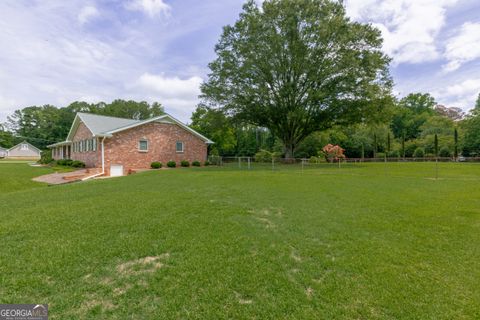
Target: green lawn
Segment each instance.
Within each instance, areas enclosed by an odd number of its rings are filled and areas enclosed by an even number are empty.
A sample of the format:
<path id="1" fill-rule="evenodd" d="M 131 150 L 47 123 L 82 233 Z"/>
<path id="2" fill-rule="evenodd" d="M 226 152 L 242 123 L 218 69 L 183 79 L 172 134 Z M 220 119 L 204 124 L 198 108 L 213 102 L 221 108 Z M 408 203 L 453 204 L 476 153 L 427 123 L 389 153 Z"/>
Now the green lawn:
<path id="1" fill-rule="evenodd" d="M 440 164 L 439 180 L 432 179 L 435 175 L 434 164 L 429 163 L 352 164 L 341 168 L 330 165 L 304 168 L 303 172 L 297 167 L 283 167 L 279 170 L 236 170 L 232 168 L 198 168 L 152 171 L 121 178 L 99 180 L 45 188 L 27 181 L 32 176 L 52 169 L 32 168 L 22 164 L 0 164 L 0 303 L 49 303 L 50 319 L 225 319 L 479 319 L 480 312 L 480 164 Z"/>

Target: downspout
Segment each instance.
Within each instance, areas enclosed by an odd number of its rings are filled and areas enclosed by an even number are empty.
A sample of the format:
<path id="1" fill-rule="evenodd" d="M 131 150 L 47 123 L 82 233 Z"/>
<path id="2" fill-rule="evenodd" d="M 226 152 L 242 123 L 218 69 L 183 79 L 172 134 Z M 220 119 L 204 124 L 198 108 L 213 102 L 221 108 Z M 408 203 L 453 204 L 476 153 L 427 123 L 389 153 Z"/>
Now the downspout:
<path id="1" fill-rule="evenodd" d="M 104 141 L 106 137 L 102 137 L 101 146 L 101 150 L 102 168 L 102 172 L 91 176 L 86 177 L 81 179 L 82 181 L 104 175 L 105 173 L 105 165 L 104 148 Z"/>

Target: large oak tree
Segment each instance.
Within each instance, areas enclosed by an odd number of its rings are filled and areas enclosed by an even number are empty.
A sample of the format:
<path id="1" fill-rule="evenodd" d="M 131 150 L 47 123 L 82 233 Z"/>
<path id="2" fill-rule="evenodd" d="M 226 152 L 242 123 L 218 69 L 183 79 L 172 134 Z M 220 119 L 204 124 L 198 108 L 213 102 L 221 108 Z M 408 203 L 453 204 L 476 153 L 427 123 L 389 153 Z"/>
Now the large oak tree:
<path id="1" fill-rule="evenodd" d="M 286 157 L 292 157 L 296 146 L 312 132 L 328 128 L 333 125 L 363 121 L 391 101 L 390 91 L 391 81 L 388 72 L 389 58 L 381 52 L 382 41 L 380 31 L 369 25 L 351 21 L 346 15 L 342 3 L 325 0 L 266 0 L 260 9 L 253 0 L 246 3 L 238 21 L 232 26 L 226 26 L 215 49 L 217 57 L 209 66 L 211 70 L 208 81 L 202 85 L 202 101 L 213 107 L 220 107 L 242 121 L 267 128 L 283 141 Z"/>

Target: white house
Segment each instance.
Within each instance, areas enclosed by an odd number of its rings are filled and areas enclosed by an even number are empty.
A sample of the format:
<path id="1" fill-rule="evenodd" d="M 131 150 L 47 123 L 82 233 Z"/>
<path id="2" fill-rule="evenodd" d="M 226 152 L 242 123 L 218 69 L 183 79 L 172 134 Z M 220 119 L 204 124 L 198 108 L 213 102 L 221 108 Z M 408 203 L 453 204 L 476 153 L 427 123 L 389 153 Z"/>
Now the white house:
<path id="1" fill-rule="evenodd" d="M 7 149 L 0 147 L 0 158 L 2 158 L 6 157 L 7 153 Z"/>
<path id="2" fill-rule="evenodd" d="M 31 160 L 39 160 L 41 157 L 41 150 L 26 141 L 24 141 L 7 150 L 6 157 L 8 159 Z"/>

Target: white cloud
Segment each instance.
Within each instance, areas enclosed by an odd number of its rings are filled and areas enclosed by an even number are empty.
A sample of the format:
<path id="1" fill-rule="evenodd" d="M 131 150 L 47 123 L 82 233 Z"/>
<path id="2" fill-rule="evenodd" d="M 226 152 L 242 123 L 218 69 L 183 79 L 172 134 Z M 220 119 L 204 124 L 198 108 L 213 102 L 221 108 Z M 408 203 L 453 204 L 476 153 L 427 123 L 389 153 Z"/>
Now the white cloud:
<path id="1" fill-rule="evenodd" d="M 394 58 L 394 64 L 407 63 L 417 63 L 436 60 L 440 56 L 435 41 L 438 34 L 445 23 L 445 14 L 448 7 L 455 4 L 458 0 L 346 0 L 347 14 L 354 20 L 365 22 L 370 22 L 375 26 L 381 30 L 384 41 L 383 47 L 385 52 Z"/>
<path id="2" fill-rule="evenodd" d="M 89 5 L 84 7 L 83 7 L 77 17 L 79 22 L 83 25 L 92 19 L 99 16 L 100 14 L 96 7 L 94 6 Z"/>
<path id="3" fill-rule="evenodd" d="M 452 37 L 447 41 L 445 49 L 445 57 L 449 62 L 443 66 L 444 72 L 450 72 L 456 70 L 463 64 L 478 58 L 480 58 L 480 23 L 475 23 L 467 22 L 462 25 L 455 36 Z"/>
<path id="4" fill-rule="evenodd" d="M 188 118 L 198 103 L 198 97 L 200 94 L 200 86 L 203 81 L 201 77 L 195 76 L 185 79 L 181 79 L 178 77 L 168 77 L 162 74 L 157 75 L 149 73 L 143 73 L 138 79 L 134 86 L 142 92 L 153 101 L 159 101 L 165 106 L 167 113 L 170 110 L 174 110 L 176 114 L 180 114 L 182 118 Z"/>
<path id="5" fill-rule="evenodd" d="M 131 0 L 125 7 L 130 10 L 142 11 L 151 17 L 153 17 L 159 14 L 166 16 L 170 14 L 171 9 L 170 5 L 166 4 L 163 0 Z"/>
<path id="6" fill-rule="evenodd" d="M 462 96 L 469 95 L 473 94 L 474 96 L 480 92 L 480 78 L 476 78 L 478 79 L 470 79 L 466 80 L 461 83 L 449 86 L 446 90 L 447 94 L 458 96 Z"/>
<path id="7" fill-rule="evenodd" d="M 447 105 L 461 108 L 466 111 L 474 106 L 477 97 L 480 92 L 480 78 L 470 78 L 460 82 L 456 81 L 441 90 L 434 91 L 433 93 L 437 98 L 438 100 Z"/>
<path id="8" fill-rule="evenodd" d="M 138 80 L 138 84 L 144 88 L 151 90 L 162 96 L 170 98 L 176 97 L 181 98 L 196 99 L 200 93 L 200 86 L 203 80 L 199 76 L 194 76 L 187 79 L 183 80 L 177 77 L 166 77 L 163 75 L 156 75 L 148 73 L 145 73 L 140 76 Z"/>

